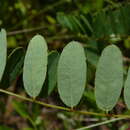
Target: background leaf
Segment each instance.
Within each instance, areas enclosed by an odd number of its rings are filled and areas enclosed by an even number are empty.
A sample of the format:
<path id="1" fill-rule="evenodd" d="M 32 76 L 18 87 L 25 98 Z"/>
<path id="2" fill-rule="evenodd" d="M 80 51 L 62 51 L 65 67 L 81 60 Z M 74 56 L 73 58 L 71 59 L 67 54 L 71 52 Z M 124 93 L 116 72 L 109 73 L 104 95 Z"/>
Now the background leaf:
<path id="1" fill-rule="evenodd" d="M 56 51 L 54 51 L 50 53 L 48 57 L 48 94 L 50 94 L 53 90 L 56 85 L 57 79 L 57 67 L 59 59 L 59 53 Z"/>
<path id="2" fill-rule="evenodd" d="M 97 53 L 90 49 L 84 48 L 85 50 L 85 52 L 87 59 L 88 62 L 95 67 L 97 66 L 97 63 L 99 59 L 99 55 Z"/>
<path id="3" fill-rule="evenodd" d="M 13 129 L 3 125 L 0 125 L 0 130 L 13 130 Z"/>
<path id="4" fill-rule="evenodd" d="M 104 2 L 102 1 L 104 0 L 99 0 L 94 3 L 94 6 L 97 10 L 100 10 L 95 14 L 97 15 L 93 15 L 88 13 L 87 15 L 83 13 L 76 13 L 66 14 L 62 12 L 63 13 L 57 13 L 57 20 L 62 26 L 67 28 L 74 32 L 75 33 L 85 34 L 86 35 L 91 36 L 91 35 L 98 39 L 103 38 L 108 38 L 112 35 L 119 35 L 123 36 L 128 35 L 130 34 L 130 26 L 129 28 L 130 20 L 129 16 L 130 12 L 130 4 L 124 4 L 123 6 L 119 7 L 114 10 L 113 9 L 105 10 L 101 10 L 100 9 L 102 8 Z M 87 5 L 85 6 L 88 6 L 88 2 Z"/>
<path id="5" fill-rule="evenodd" d="M 41 90 L 46 76 L 47 66 L 47 47 L 45 39 L 41 36 L 39 35 L 37 35 L 33 37 L 29 44 L 25 58 L 24 64 L 23 75 L 24 86 L 26 91 L 31 97 L 35 97 L 38 96 Z"/>
<path id="6" fill-rule="evenodd" d="M 64 103 L 68 106 L 72 107 L 77 105 L 79 102 L 83 93 L 85 87 L 86 79 L 86 59 L 85 55 L 84 50 L 80 43 L 73 41 L 72 41 L 64 48 L 60 58 L 59 60 L 58 69 L 58 89 L 60 96 L 60 97 Z"/>
<path id="7" fill-rule="evenodd" d="M 6 32 L 3 28 L 0 33 L 0 81 L 3 75 L 6 64 L 6 59 L 7 53 L 6 55 L 7 51 L 7 45 Z"/>
<path id="8" fill-rule="evenodd" d="M 13 81 L 17 79 L 18 76 L 22 73 L 22 69 L 24 61 L 24 55 L 25 57 L 24 49 L 21 47 L 17 47 L 19 48 L 14 49 L 10 55 L 8 57 L 7 63 L 5 69 L 5 70 L 1 83 L 1 87 L 2 87 L 6 88 L 10 86 Z"/>
<path id="9" fill-rule="evenodd" d="M 108 111 L 112 109 L 115 105 L 120 95 L 123 84 L 123 69 L 122 56 L 120 50 L 114 45 L 110 45 L 104 49 L 100 58 L 99 61 L 97 68 L 95 80 L 95 92 L 96 100 L 98 107 L 102 109 L 103 110 Z"/>

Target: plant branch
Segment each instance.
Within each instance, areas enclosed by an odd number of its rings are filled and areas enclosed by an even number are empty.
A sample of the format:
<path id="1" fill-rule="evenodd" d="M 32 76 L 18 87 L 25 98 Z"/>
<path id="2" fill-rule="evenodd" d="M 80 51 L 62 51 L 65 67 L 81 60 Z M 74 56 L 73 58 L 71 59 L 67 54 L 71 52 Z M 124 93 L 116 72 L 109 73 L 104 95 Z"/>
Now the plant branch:
<path id="1" fill-rule="evenodd" d="M 66 108 L 58 106 L 45 103 L 34 99 L 22 96 L 18 94 L 16 94 L 12 92 L 7 91 L 2 89 L 0 89 L 0 92 L 13 96 L 21 99 L 27 101 L 36 103 L 40 105 L 52 108 L 64 110 L 69 111 L 71 110 L 68 108 Z"/>
<path id="2" fill-rule="evenodd" d="M 94 112 L 82 111 L 69 108 L 55 105 L 49 104 L 46 103 L 41 101 L 35 100 L 31 98 L 25 97 L 15 93 L 7 91 L 7 90 L 0 89 L 0 92 L 5 94 L 19 98 L 25 101 L 36 103 L 43 106 L 56 109 L 62 110 L 70 112 L 74 112 L 79 114 L 88 115 L 98 116 L 105 117 L 115 117 L 126 118 L 130 118 L 130 115 L 118 115 L 112 114 L 98 113 Z"/>
<path id="3" fill-rule="evenodd" d="M 7 33 L 8 37 L 9 36 L 20 34 L 32 32 L 37 31 L 44 29 L 48 29 L 47 28 L 42 26 L 40 27 L 32 28 L 28 29 L 18 30 L 10 32 Z"/>
<path id="4" fill-rule="evenodd" d="M 106 124 L 114 122 L 125 119 L 127 118 L 115 118 L 110 120 L 109 120 L 98 123 L 84 127 L 76 129 L 77 130 L 84 130 L 95 127 Z"/>

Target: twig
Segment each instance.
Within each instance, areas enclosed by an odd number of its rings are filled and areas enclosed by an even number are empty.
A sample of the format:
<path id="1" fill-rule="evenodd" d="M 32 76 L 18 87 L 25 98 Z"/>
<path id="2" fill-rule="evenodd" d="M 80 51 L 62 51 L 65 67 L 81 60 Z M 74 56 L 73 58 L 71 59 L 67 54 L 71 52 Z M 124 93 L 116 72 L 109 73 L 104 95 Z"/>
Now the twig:
<path id="1" fill-rule="evenodd" d="M 35 27 L 37 28 L 26 29 L 13 31 L 12 32 L 8 32 L 7 35 L 10 36 L 19 34 L 32 32 L 44 29 L 48 29 L 45 27 Z"/>
<path id="2" fill-rule="evenodd" d="M 56 109 L 62 110 L 70 112 L 74 112 L 79 114 L 88 115 L 98 116 L 105 117 L 115 117 L 126 118 L 130 118 L 130 115 L 118 115 L 112 114 L 98 113 L 85 111 L 75 110 L 73 108 L 73 110 L 70 108 L 59 106 L 45 103 L 41 101 L 35 100 L 34 99 L 25 97 L 18 94 L 16 94 L 12 92 L 7 91 L 2 89 L 0 89 L 0 92 L 3 93 L 13 96 L 14 96 L 23 100 L 36 103 L 43 106 Z"/>
<path id="3" fill-rule="evenodd" d="M 102 122 L 91 125 L 84 127 L 76 129 L 77 130 L 84 130 L 88 129 L 102 125 L 114 122 L 125 119 L 127 118 L 116 118 Z"/>

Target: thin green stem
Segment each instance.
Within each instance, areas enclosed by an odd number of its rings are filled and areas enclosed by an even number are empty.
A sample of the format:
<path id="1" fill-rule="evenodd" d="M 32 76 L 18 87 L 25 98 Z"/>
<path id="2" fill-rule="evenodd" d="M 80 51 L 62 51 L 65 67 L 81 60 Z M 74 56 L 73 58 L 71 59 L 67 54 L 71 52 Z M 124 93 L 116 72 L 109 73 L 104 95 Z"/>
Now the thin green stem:
<path id="1" fill-rule="evenodd" d="M 71 110 L 68 108 L 63 107 L 49 104 L 36 100 L 32 99 L 33 98 L 28 98 L 14 93 L 1 89 L 0 88 L 0 92 L 13 96 L 14 96 L 23 100 L 31 102 L 34 102 L 40 105 L 52 108 L 64 110 L 69 111 Z"/>
<path id="2" fill-rule="evenodd" d="M 126 118 L 130 118 L 130 115 L 122 115 L 108 114 L 101 113 L 91 112 L 86 111 L 74 110 L 73 108 L 73 110 L 70 108 L 60 106 L 49 104 L 46 103 L 41 101 L 35 100 L 34 100 L 31 98 L 25 97 L 18 94 L 16 94 L 12 92 L 10 92 L 6 90 L 0 89 L 0 92 L 6 94 L 19 98 L 25 101 L 27 101 L 39 104 L 40 105 L 51 108 L 62 110 L 70 112 L 72 112 L 85 115 L 102 116 L 100 117 L 115 117 Z"/>
<path id="3" fill-rule="evenodd" d="M 77 130 L 84 130 L 88 129 L 102 125 L 114 122 L 125 119 L 127 118 L 116 118 L 102 122 L 91 125 L 84 127 L 76 129 Z"/>
<path id="4" fill-rule="evenodd" d="M 27 33 L 37 31 L 44 29 L 45 29 L 47 28 L 42 26 L 40 27 L 30 28 L 19 30 L 14 31 L 10 32 L 7 33 L 8 36 L 10 36 L 14 35 Z"/>

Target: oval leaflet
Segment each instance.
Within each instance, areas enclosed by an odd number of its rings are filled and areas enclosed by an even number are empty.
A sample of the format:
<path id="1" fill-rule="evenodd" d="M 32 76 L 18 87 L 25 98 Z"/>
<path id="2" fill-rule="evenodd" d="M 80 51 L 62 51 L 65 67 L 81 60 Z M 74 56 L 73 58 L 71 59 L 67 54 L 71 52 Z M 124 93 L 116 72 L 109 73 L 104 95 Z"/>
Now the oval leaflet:
<path id="1" fill-rule="evenodd" d="M 127 77 L 124 88 L 124 97 L 125 103 L 127 106 L 129 110 L 130 108 L 130 68 L 129 68 Z"/>
<path id="2" fill-rule="evenodd" d="M 79 102 L 81 98 L 85 87 L 86 81 L 86 59 L 85 55 L 84 50 L 80 43 L 73 41 L 72 41 L 64 48 L 59 60 L 58 67 L 58 91 L 61 99 L 67 106 L 72 107 L 76 106 Z"/>
<path id="3" fill-rule="evenodd" d="M 45 40 L 42 36 L 38 35 L 37 35 L 33 37 L 29 44 L 25 57 L 23 72 L 23 77 L 24 85 L 25 89 L 28 94 L 29 95 L 34 98 L 39 95 L 40 92 L 42 88 L 43 84 L 45 80 L 47 68 L 47 45 Z"/>
<path id="4" fill-rule="evenodd" d="M 4 29 L 1 29 L 0 36 L 0 81 L 1 81 L 4 71 L 6 64 L 7 50 L 7 45 L 6 32 Z"/>
<path id="5" fill-rule="evenodd" d="M 96 102 L 99 108 L 101 108 L 103 110 L 108 111 L 112 109 L 115 105 L 117 102 L 120 95 L 123 84 L 123 63 L 121 51 L 114 45 L 110 45 L 104 49 L 99 60 L 99 62 L 97 68 L 95 80 L 95 92 Z"/>

